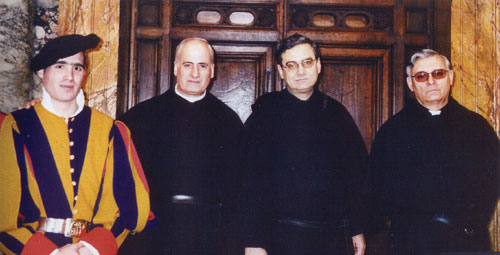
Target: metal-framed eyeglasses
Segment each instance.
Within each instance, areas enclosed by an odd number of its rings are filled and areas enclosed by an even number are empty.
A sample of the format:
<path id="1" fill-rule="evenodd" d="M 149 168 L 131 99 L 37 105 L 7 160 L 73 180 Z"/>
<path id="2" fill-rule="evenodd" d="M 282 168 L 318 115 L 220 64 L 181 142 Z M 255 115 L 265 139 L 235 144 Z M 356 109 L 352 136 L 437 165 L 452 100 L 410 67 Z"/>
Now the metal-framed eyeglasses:
<path id="1" fill-rule="evenodd" d="M 285 70 L 291 72 L 296 72 L 299 67 L 299 63 L 298 63 L 294 61 L 289 61 L 282 65 Z M 304 69 L 308 69 L 312 67 L 316 62 L 316 59 L 311 58 L 307 58 L 307 59 L 302 60 L 300 64 Z"/>
<path id="2" fill-rule="evenodd" d="M 418 72 L 414 75 L 410 77 L 414 78 L 417 82 L 425 82 L 429 79 L 429 75 L 432 75 L 433 79 L 435 79 L 437 80 L 445 78 L 448 72 L 448 70 L 442 69 L 436 69 L 429 73 L 424 71 Z"/>

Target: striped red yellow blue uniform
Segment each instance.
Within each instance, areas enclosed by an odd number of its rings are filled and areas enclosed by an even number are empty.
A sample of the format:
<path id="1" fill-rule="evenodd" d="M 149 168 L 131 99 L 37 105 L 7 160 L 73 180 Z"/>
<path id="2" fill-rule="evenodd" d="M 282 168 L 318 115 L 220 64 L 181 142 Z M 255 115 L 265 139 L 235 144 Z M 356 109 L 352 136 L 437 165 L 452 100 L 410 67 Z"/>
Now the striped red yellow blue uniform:
<path id="1" fill-rule="evenodd" d="M 40 103 L 30 109 L 15 111 L 5 118 L 0 131 L 0 250 L 7 254 L 47 254 L 66 244 L 83 240 L 94 246 L 101 255 L 116 254 L 117 249 L 131 231 L 141 231 L 145 227 L 149 213 L 149 188 L 127 127 L 119 121 L 115 121 L 98 111 L 85 106 L 83 110 L 74 117 L 67 120 L 48 111 Z M 79 239 L 66 237 L 62 234 L 36 232 L 40 217 L 81 219 L 93 222 L 90 231 Z"/>

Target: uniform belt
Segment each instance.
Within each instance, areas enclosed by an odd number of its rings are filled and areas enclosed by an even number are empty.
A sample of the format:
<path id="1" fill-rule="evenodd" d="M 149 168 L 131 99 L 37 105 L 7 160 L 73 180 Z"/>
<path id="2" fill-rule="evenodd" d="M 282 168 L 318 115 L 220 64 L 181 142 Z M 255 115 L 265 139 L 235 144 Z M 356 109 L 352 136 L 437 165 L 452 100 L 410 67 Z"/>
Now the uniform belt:
<path id="1" fill-rule="evenodd" d="M 39 226 L 37 231 L 42 232 L 50 233 L 63 234 L 67 237 L 79 237 L 83 234 L 87 232 L 90 225 L 89 221 L 69 218 L 65 219 L 53 218 L 48 218 L 42 217 L 39 221 Z"/>

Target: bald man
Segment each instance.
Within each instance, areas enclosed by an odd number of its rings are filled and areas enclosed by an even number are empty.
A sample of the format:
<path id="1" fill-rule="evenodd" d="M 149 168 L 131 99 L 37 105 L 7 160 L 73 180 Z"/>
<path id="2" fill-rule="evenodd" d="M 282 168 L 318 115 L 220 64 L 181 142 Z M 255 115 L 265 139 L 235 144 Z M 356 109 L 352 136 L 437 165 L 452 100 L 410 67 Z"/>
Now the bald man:
<path id="1" fill-rule="evenodd" d="M 239 147 L 238 142 L 242 124 L 235 112 L 206 90 L 214 76 L 214 51 L 206 40 L 199 38 L 189 38 L 182 41 L 177 47 L 174 65 L 175 82 L 167 92 L 137 105 L 120 118 L 131 128 L 133 138 L 151 188 L 152 210 L 157 215 L 158 229 L 138 237 L 142 244 L 131 239 L 130 248 L 122 250 L 136 255 L 136 247 L 147 247 L 143 254 L 172 254 L 176 255 L 203 254 L 221 254 L 221 241 L 229 203 L 235 195 L 238 177 Z"/>

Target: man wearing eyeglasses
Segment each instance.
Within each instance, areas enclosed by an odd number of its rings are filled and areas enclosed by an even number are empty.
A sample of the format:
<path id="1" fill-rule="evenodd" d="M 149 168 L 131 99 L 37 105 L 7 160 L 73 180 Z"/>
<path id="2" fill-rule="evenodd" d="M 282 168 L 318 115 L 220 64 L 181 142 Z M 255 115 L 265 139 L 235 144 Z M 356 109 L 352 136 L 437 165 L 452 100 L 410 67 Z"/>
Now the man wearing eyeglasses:
<path id="1" fill-rule="evenodd" d="M 430 49 L 425 49 L 414 54 L 411 59 L 411 64 L 407 66 L 407 81 L 409 89 L 414 93 L 416 100 L 409 100 L 401 111 L 386 122 L 377 133 L 371 152 L 371 161 L 375 179 L 376 189 L 382 201 L 384 212 L 390 222 L 392 244 L 392 254 L 413 254 L 424 255 L 445 252 L 480 251 L 490 250 L 488 231 L 488 225 L 498 197 L 499 163 L 499 141 L 489 123 L 478 114 L 466 109 L 449 96 L 454 77 L 449 60 L 444 56 Z"/>
<path id="2" fill-rule="evenodd" d="M 345 108 L 338 102 L 317 90 L 318 77 L 321 71 L 321 64 L 318 47 L 309 38 L 296 34 L 279 43 L 276 49 L 277 69 L 286 86 L 283 91 L 266 94 L 259 98 L 253 106 L 253 112 L 246 123 L 246 160 L 247 174 L 241 196 L 244 234 L 243 238 L 246 255 L 259 255 L 266 254 L 277 255 L 364 254 L 365 244 L 364 236 L 366 213 L 362 197 L 368 158 L 364 143 L 355 123 Z"/>

